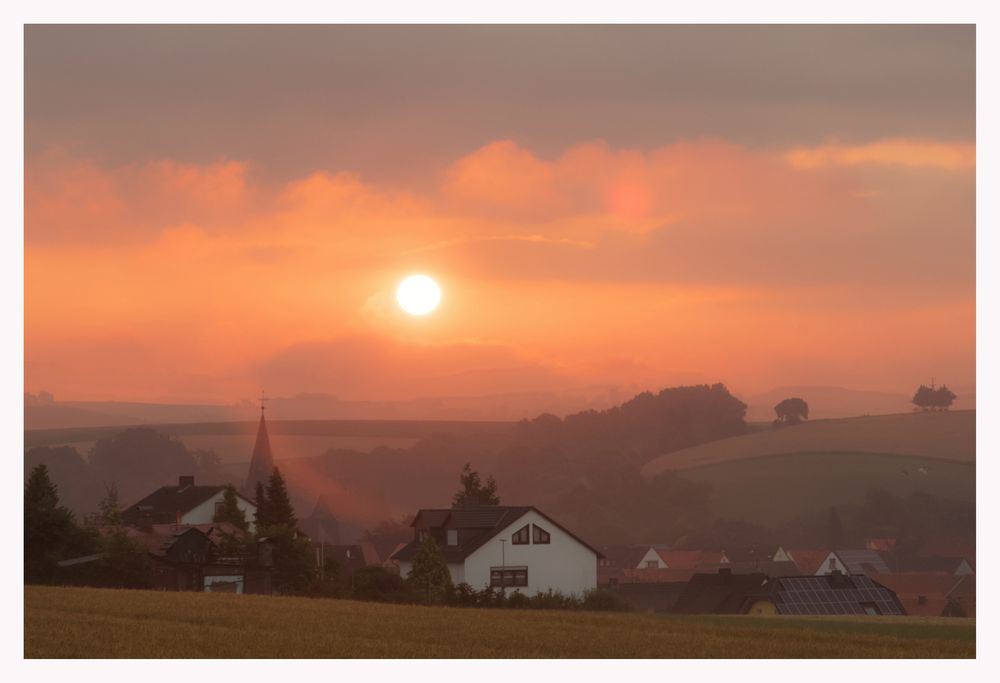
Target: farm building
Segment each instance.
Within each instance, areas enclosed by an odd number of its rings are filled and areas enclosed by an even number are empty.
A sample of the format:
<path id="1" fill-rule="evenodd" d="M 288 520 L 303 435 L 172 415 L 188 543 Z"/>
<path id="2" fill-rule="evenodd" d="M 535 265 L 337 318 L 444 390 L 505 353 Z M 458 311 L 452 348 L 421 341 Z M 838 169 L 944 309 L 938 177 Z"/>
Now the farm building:
<path id="1" fill-rule="evenodd" d="M 509 588 L 528 594 L 551 590 L 578 595 L 597 586 L 597 563 L 601 553 L 534 507 L 518 507 L 485 505 L 450 509 L 421 509 L 413 521 L 414 539 L 391 556 L 399 565 L 401 575 L 406 577 L 421 543 L 428 535 L 436 540 L 447 562 L 453 583 L 466 583 L 477 589 L 489 586 Z"/>
<path id="2" fill-rule="evenodd" d="M 213 523 L 217 508 L 222 504 L 225 487 L 220 485 L 203 486 L 195 484 L 194 476 L 180 476 L 176 486 L 164 486 L 122 511 L 122 523 L 128 526 L 141 527 L 162 524 L 200 525 Z M 237 505 L 243 511 L 251 532 L 256 512 L 256 506 L 252 501 L 237 493 Z"/>

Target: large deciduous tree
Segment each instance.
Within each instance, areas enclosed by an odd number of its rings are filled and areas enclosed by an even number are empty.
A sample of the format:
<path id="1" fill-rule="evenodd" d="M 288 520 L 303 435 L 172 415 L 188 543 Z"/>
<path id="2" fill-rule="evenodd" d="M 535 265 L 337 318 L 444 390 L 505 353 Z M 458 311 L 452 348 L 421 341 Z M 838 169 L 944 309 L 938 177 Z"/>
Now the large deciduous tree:
<path id="1" fill-rule="evenodd" d="M 944 410 L 950 407 L 957 396 L 944 385 L 937 388 L 920 385 L 912 400 L 915 405 L 924 410 Z"/>
<path id="2" fill-rule="evenodd" d="M 798 424 L 809 417 L 809 408 L 807 402 L 801 398 L 794 397 L 784 399 L 774 407 L 777 418 L 774 423 L 777 425 L 789 425 Z"/>

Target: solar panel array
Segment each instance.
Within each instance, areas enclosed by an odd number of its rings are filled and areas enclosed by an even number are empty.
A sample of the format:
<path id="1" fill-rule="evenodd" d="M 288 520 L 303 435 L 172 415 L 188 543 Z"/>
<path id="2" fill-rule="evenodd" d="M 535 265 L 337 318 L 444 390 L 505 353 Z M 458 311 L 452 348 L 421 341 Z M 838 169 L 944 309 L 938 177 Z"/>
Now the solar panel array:
<path id="1" fill-rule="evenodd" d="M 874 607 L 880 615 L 903 615 L 902 610 L 890 591 L 874 583 L 868 577 L 860 576 L 843 577 L 843 587 L 832 587 L 830 576 L 817 576 L 815 577 L 796 577 L 779 579 L 777 609 L 780 614 L 803 615 L 831 615 L 870 614 L 869 610 Z"/>

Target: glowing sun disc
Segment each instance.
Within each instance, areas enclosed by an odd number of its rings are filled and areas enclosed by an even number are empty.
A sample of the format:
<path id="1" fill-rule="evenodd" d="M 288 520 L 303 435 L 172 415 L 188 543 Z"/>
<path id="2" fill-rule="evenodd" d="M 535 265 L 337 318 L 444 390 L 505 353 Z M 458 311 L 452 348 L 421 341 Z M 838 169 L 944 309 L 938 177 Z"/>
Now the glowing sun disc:
<path id="1" fill-rule="evenodd" d="M 428 315 L 438 307 L 441 297 L 441 290 L 437 283 L 430 277 L 422 274 L 406 277 L 399 285 L 396 292 L 397 303 L 406 313 L 416 316 Z"/>

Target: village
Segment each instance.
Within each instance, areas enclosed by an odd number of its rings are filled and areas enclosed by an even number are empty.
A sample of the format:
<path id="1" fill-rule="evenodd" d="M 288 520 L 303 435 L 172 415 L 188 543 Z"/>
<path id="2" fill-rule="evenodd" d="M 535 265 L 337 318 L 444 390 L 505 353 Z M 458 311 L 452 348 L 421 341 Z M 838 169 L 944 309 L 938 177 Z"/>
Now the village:
<path id="1" fill-rule="evenodd" d="M 475 476 L 463 477 L 466 488 L 451 505 L 414 511 L 411 540 L 388 547 L 363 539 L 343 543 L 334 503 L 320 495 L 311 513 L 300 521 L 272 487 L 279 481 L 262 408 L 248 474 L 240 490 L 228 485 L 206 485 L 185 474 L 121 510 L 119 523 L 124 536 L 147 554 L 145 585 L 156 590 L 275 594 L 304 594 L 282 578 L 281 554 L 294 545 L 305 568 L 328 586 L 313 593 L 329 597 L 487 606 L 536 606 L 685 614 L 817 615 L 975 617 L 975 548 L 954 540 L 934 539 L 915 552 L 899 552 L 894 538 L 869 538 L 862 547 L 835 548 L 753 544 L 721 548 L 671 548 L 667 543 L 593 545 L 536 507 L 499 505 L 493 491 Z M 103 558 L 97 553 L 59 560 L 55 582 L 87 584 L 88 569 Z M 255 525 L 274 523 L 275 507 L 287 506 L 294 539 L 255 534 Z M 262 500 L 270 512 L 259 509 Z"/>

